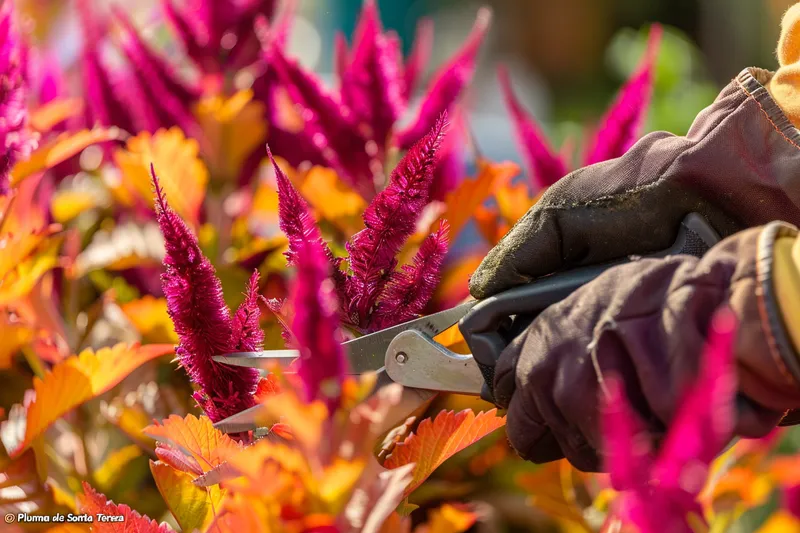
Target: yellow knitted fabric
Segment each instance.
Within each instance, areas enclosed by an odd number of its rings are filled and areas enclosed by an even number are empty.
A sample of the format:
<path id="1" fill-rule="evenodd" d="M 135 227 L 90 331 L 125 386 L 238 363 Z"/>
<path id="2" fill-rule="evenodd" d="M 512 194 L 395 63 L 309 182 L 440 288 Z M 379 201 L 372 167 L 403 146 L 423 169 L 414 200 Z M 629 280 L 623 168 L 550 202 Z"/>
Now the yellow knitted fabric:
<path id="1" fill-rule="evenodd" d="M 797 3 L 786 12 L 781 23 L 781 33 L 777 50 L 777 54 L 780 67 L 770 82 L 768 88 L 774 99 L 795 126 L 800 128 L 800 3 Z"/>

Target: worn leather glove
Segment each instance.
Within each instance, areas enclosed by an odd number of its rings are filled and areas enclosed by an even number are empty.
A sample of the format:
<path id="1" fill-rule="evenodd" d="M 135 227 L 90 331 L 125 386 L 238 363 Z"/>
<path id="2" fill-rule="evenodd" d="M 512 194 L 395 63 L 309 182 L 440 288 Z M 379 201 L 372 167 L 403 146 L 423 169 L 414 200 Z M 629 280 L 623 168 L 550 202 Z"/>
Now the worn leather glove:
<path id="1" fill-rule="evenodd" d="M 682 254 L 664 259 L 643 259 L 613 268 L 565 299 L 545 310 L 502 354 L 495 370 L 495 396 L 500 405 L 508 408 L 507 433 L 512 446 L 523 457 L 538 463 L 564 458 L 583 471 L 598 471 L 603 463 L 597 451 L 602 449 L 598 408 L 605 377 L 612 373 L 621 377 L 629 400 L 647 422 L 652 435 L 661 436 L 673 417 L 681 391 L 697 373 L 708 327 L 716 309 L 727 304 L 740 320 L 735 345 L 740 390 L 736 434 L 746 437 L 762 437 L 777 425 L 788 410 L 800 407 L 800 363 L 795 346 L 800 345 L 800 245 L 795 227 L 775 222 L 735 234 L 713 247 L 702 259 Z"/>
<path id="2" fill-rule="evenodd" d="M 790 76 L 797 60 L 789 50 L 782 58 L 778 75 L 756 68 L 744 70 L 696 120 L 685 138 L 658 131 L 643 138 L 624 157 L 578 170 L 551 187 L 485 259 L 470 281 L 471 294 L 479 299 L 564 269 L 662 250 L 672 244 L 681 220 L 690 212 L 700 212 L 725 239 L 701 260 L 688 256 L 642 260 L 610 270 L 563 301 L 546 310 L 504 351 L 495 369 L 494 390 L 496 404 L 509 409 L 507 427 L 510 442 L 522 456 L 539 463 L 566 457 L 582 470 L 599 470 L 599 392 L 605 376 L 612 371 L 622 376 L 629 397 L 657 436 L 670 423 L 680 389 L 696 374 L 708 324 L 719 305 L 728 304 L 741 320 L 736 345 L 740 389 L 737 434 L 752 437 L 763 435 L 779 422 L 795 422 L 788 410 L 800 407 L 800 368 L 796 352 L 800 341 L 800 311 L 790 306 L 800 287 L 800 275 L 785 242 L 796 231 L 791 225 L 777 224 L 746 230 L 778 219 L 800 225 L 800 134 L 778 104 L 783 103 L 796 124 L 800 116 L 792 111 L 793 94 L 800 94 L 800 76 Z M 782 46 L 790 48 L 798 40 L 786 34 L 798 31 L 790 10 L 783 24 Z"/>
<path id="3" fill-rule="evenodd" d="M 723 90 L 712 105 L 700 113 L 685 138 L 660 131 L 645 136 L 622 157 L 577 170 L 553 185 L 487 256 L 470 280 L 470 293 L 477 298 L 482 298 L 541 276 L 572 267 L 661 250 L 671 246 L 683 216 L 693 211 L 702 214 L 724 238 L 746 228 L 776 220 L 800 223 L 800 133 L 790 122 L 764 87 L 773 74 L 759 69 L 746 69 Z"/>

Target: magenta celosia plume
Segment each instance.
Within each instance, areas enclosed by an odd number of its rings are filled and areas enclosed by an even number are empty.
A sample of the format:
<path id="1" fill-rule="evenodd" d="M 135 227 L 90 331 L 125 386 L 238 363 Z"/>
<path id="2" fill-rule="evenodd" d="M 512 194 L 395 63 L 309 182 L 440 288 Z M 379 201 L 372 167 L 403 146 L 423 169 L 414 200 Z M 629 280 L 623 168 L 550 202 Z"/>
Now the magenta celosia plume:
<path id="1" fill-rule="evenodd" d="M 736 318 L 729 309 L 721 309 L 713 319 L 697 379 L 683 395 L 663 444 L 656 455 L 651 448 L 651 436 L 646 433 L 643 423 L 629 405 L 621 382 L 616 378 L 607 379 L 603 426 L 606 465 L 614 489 L 621 492 L 615 503 L 615 511 L 622 520 L 634 525 L 643 533 L 689 533 L 693 531 L 689 523 L 692 514 L 695 520 L 702 520 L 701 506 L 696 500 L 706 482 L 711 462 L 722 451 L 733 436 L 735 417 L 736 371 L 732 347 L 736 328 Z"/>
<path id="2" fill-rule="evenodd" d="M 196 237 L 184 222 L 168 205 L 154 170 L 151 169 L 155 188 L 157 219 L 165 240 L 166 254 L 164 260 L 165 271 L 161 278 L 169 313 L 180 341 L 176 351 L 181 366 L 185 368 L 191 379 L 199 388 L 194 397 L 212 421 L 217 421 L 254 405 L 254 395 L 260 378 L 256 370 L 221 364 L 213 361 L 212 356 L 233 352 L 242 349 L 260 349 L 264 337 L 258 324 L 259 315 L 257 290 L 258 276 L 254 274 L 250 281 L 246 297 L 233 318 L 223 298 L 221 284 L 210 261 L 202 254 Z"/>
<path id="3" fill-rule="evenodd" d="M 491 12 L 486 8 L 480 9 L 474 29 L 460 50 L 435 75 L 421 101 L 417 112 L 406 128 L 397 130 L 397 123 L 409 106 L 414 89 L 423 73 L 431 50 L 433 33 L 430 21 L 421 21 L 411 55 L 404 62 L 399 38 L 396 33 L 384 30 L 375 0 L 365 0 L 351 49 L 342 35 L 337 36 L 334 46 L 335 69 L 339 77 L 338 91 L 330 92 L 315 75 L 304 70 L 280 51 L 264 48 L 264 62 L 275 68 L 283 89 L 301 109 L 304 127 L 298 134 L 307 138 L 304 145 L 312 145 L 322 163 L 335 169 L 357 191 L 370 201 L 385 183 L 385 155 L 391 146 L 408 149 L 434 127 L 438 116 L 454 109 L 473 75 L 480 46 L 484 39 L 491 19 Z M 291 153 L 285 157 L 295 160 Z"/>
<path id="4" fill-rule="evenodd" d="M 260 47 L 253 30 L 255 21 L 259 16 L 272 17 L 277 3 L 276 0 L 192 0 L 185 2 L 177 2 L 173 0 L 161 0 L 163 10 L 185 52 L 201 71 L 207 74 L 215 74 L 236 69 L 254 62 L 258 56 Z"/>
<path id="5" fill-rule="evenodd" d="M 291 294 L 291 302 L 294 312 L 294 317 L 291 324 L 291 331 L 299 353 L 299 357 L 295 364 L 302 385 L 306 400 L 311 401 L 318 399 L 325 401 L 331 411 L 338 405 L 342 384 L 347 368 L 347 364 L 341 344 L 342 340 L 338 333 L 338 305 L 335 288 L 331 275 L 331 266 L 325 255 L 321 241 L 313 238 L 299 243 L 295 256 L 297 271 Z"/>
<path id="6" fill-rule="evenodd" d="M 175 67 L 146 43 L 125 12 L 116 6 L 112 9 L 115 21 L 121 31 L 118 46 L 127 61 L 112 71 L 100 55 L 103 45 L 111 44 L 107 37 L 109 33 L 109 22 L 97 16 L 91 0 L 79 0 L 78 4 L 84 31 L 84 40 L 81 61 L 84 90 L 87 96 L 86 125 L 116 126 L 132 133 L 143 131 L 153 132 L 160 128 L 179 126 L 188 134 L 196 137 L 200 134 L 192 110 L 201 95 L 201 89 L 180 77 Z"/>
<path id="7" fill-rule="evenodd" d="M 586 166 L 621 156 L 633 145 L 640 135 L 653 90 L 655 63 L 663 31 L 660 25 L 655 24 L 651 28 L 645 55 L 637 69 L 623 86 L 600 122 L 592 139 L 587 144 L 582 164 Z M 507 69 L 502 66 L 498 69 L 498 79 L 514 128 L 518 144 L 528 167 L 531 183 L 538 191 L 553 184 L 569 172 L 569 166 L 561 155 L 553 151 L 538 124 L 525 110 L 514 94 Z"/>
<path id="8" fill-rule="evenodd" d="M 349 254 L 346 273 L 340 267 L 341 259 L 335 258 L 328 247 L 322 242 L 319 230 L 308 212 L 308 206 L 280 169 L 275 167 L 278 188 L 280 226 L 289 239 L 289 249 L 286 254 L 290 264 L 296 264 L 298 251 L 305 242 L 315 242 L 330 268 L 333 288 L 340 300 L 341 321 L 362 332 L 373 331 L 411 317 L 420 312 L 433 293 L 447 248 L 447 224 L 443 224 L 437 232 L 424 241 L 411 264 L 396 272 L 397 255 L 413 234 L 422 211 L 431 199 L 433 175 L 447 122 L 443 114 L 429 133 L 409 150 L 392 172 L 388 185 L 370 202 L 363 216 L 365 228 L 353 236 L 345 246 Z"/>
<path id="9" fill-rule="evenodd" d="M 10 171 L 16 162 L 29 156 L 37 143 L 35 136 L 28 130 L 28 114 L 26 104 L 27 95 L 25 53 L 14 10 L 14 1 L 6 0 L 0 8 L 0 89 L 0 118 L 0 147 L 3 153 L 0 157 L 0 195 L 8 194 Z"/>

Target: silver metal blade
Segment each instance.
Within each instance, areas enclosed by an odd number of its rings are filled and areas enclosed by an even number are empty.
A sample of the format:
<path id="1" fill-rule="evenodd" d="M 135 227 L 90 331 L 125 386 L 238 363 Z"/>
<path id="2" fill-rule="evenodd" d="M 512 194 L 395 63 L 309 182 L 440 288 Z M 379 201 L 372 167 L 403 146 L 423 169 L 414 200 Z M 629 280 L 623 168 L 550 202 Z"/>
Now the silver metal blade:
<path id="1" fill-rule="evenodd" d="M 356 374 L 381 370 L 384 366 L 387 349 L 397 335 L 408 330 L 417 330 L 432 338 L 456 324 L 478 301 L 472 299 L 453 308 L 406 322 L 377 332 L 344 342 L 342 346 L 347 354 L 351 373 Z M 285 366 L 299 355 L 296 350 L 268 350 L 259 352 L 244 352 L 213 356 L 214 361 L 233 365 L 264 369 L 267 364 L 275 362 Z"/>

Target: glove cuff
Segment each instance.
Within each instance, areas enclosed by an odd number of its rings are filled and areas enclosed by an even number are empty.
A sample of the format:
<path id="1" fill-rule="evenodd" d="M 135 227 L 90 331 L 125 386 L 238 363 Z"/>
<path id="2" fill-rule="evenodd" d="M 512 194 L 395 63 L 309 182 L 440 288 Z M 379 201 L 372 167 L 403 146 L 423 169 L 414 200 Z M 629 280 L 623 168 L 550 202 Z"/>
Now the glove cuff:
<path id="1" fill-rule="evenodd" d="M 785 222 L 772 222 L 764 227 L 759 237 L 757 256 L 757 274 L 762 293 L 761 314 L 770 350 L 777 365 L 786 378 L 796 384 L 800 384 L 800 321 L 800 306 L 797 299 L 800 289 L 800 262 L 795 263 L 793 251 L 798 241 L 798 228 Z"/>

